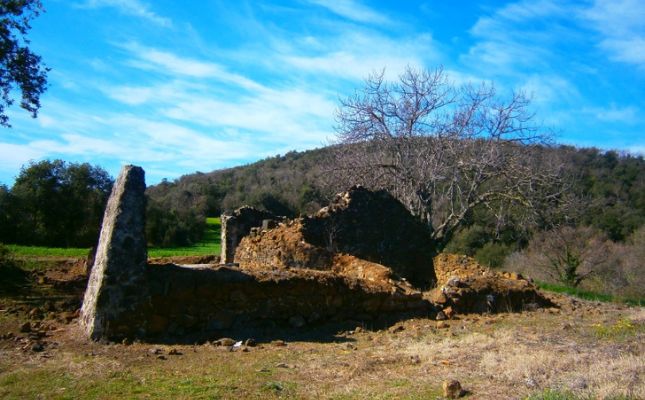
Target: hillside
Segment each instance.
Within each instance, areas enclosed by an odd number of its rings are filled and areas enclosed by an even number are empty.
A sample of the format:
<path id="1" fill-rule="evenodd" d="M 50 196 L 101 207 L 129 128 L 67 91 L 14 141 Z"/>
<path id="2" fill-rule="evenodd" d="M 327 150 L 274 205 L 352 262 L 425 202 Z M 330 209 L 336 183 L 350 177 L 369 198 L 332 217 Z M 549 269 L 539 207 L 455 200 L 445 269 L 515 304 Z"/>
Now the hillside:
<path id="1" fill-rule="evenodd" d="M 303 152 L 291 152 L 262 160 L 248 165 L 205 173 L 199 172 L 184 176 L 172 182 L 166 181 L 148 188 L 149 198 L 170 210 L 192 209 L 203 215 L 214 216 L 246 204 L 281 215 L 291 216 L 312 213 L 327 203 L 335 193 L 328 188 L 331 152 L 332 148 L 327 147 Z M 577 217 L 580 223 L 594 226 L 602 230 L 613 240 L 623 240 L 637 228 L 645 223 L 645 161 L 642 157 L 613 151 L 603 152 L 594 148 L 576 148 L 568 146 L 549 148 L 568 164 L 568 169 L 572 171 L 575 184 L 571 189 L 584 205 Z M 479 220 L 472 220 L 473 224 L 483 224 L 485 217 Z"/>

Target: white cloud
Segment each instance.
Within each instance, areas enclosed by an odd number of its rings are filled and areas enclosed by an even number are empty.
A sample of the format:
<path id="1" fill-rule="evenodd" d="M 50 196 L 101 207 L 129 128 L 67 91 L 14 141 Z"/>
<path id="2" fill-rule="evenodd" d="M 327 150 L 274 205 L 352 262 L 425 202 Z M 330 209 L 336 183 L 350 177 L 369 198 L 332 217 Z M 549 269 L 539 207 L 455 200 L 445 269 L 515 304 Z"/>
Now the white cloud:
<path id="1" fill-rule="evenodd" d="M 87 2 L 81 5 L 81 7 L 88 8 L 113 7 L 117 9 L 123 14 L 141 18 L 163 27 L 172 27 L 172 21 L 168 18 L 160 16 L 149 9 L 149 6 L 138 0 L 88 0 Z"/>
<path id="2" fill-rule="evenodd" d="M 14 171 L 16 176 L 21 166 L 32 160 L 37 160 L 43 157 L 46 153 L 39 149 L 32 148 L 31 146 L 23 144 L 19 144 L 0 142 L 0 170 Z M 4 182 L 5 184 L 9 184 L 9 182 Z"/>
<path id="3" fill-rule="evenodd" d="M 176 77 L 207 78 L 219 80 L 225 82 L 231 83 L 248 90 L 263 90 L 264 86 L 248 78 L 238 74 L 229 72 L 224 66 L 213 62 L 181 57 L 173 53 L 152 48 L 141 46 L 135 43 L 131 43 L 124 46 L 132 55 L 134 59 L 130 61 L 130 65 L 137 68 L 148 70 L 153 70 L 157 72 Z"/>
<path id="4" fill-rule="evenodd" d="M 612 60 L 635 65 L 645 70 L 645 3 L 640 0 L 596 0 L 592 6 L 581 13 L 582 17 L 592 23 L 593 27 L 602 35 L 598 46 L 607 52 L 608 56 Z"/>
<path id="5" fill-rule="evenodd" d="M 309 0 L 310 3 L 321 6 L 338 15 L 354 21 L 375 24 L 390 24 L 391 20 L 387 16 L 376 11 L 354 0 Z"/>
<path id="6" fill-rule="evenodd" d="M 403 38 L 395 38 L 377 34 L 373 32 L 347 31 L 341 31 L 337 37 L 332 37 L 327 40 L 327 48 L 319 49 L 313 54 L 306 48 L 300 49 L 291 49 L 289 53 L 284 54 L 283 61 L 302 72 L 314 74 L 320 73 L 341 78 L 356 80 L 366 79 L 369 74 L 386 68 L 387 77 L 395 77 L 399 74 L 409 65 L 419 67 L 438 61 L 439 57 L 431 36 L 426 34 Z"/>
<path id="7" fill-rule="evenodd" d="M 510 74 L 514 73 L 519 69 L 529 68 L 533 70 L 537 68 L 549 68 L 551 55 L 551 44 L 559 40 L 563 40 L 571 31 L 563 21 L 571 18 L 571 11 L 560 3 L 552 0 L 543 0 L 537 1 L 524 0 L 508 4 L 489 15 L 480 17 L 470 30 L 471 35 L 476 39 L 475 44 L 460 58 L 464 64 L 474 66 L 480 69 L 487 67 L 489 72 Z"/>
<path id="8" fill-rule="evenodd" d="M 536 103 L 542 104 L 573 103 L 580 99 L 580 94 L 575 86 L 567 80 L 557 75 L 547 75 L 532 74 L 520 88 Z"/>
<path id="9" fill-rule="evenodd" d="M 645 156 L 645 145 L 635 145 L 631 146 L 628 146 L 627 150 L 631 153 L 634 154 L 638 155 Z"/>
<path id="10" fill-rule="evenodd" d="M 588 108 L 584 110 L 587 113 L 593 114 L 597 119 L 604 122 L 633 123 L 638 120 L 639 111 L 638 108 L 633 106 L 619 107 L 615 104 L 611 104 L 607 107 L 601 108 L 597 107 L 593 108 Z"/>

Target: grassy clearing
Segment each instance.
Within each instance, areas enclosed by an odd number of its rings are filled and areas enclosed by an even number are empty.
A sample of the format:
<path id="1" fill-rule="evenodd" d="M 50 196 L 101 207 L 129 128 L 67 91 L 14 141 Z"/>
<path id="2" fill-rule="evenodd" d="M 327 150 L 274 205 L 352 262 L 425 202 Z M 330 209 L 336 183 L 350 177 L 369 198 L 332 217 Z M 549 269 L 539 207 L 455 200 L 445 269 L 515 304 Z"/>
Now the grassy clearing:
<path id="1" fill-rule="evenodd" d="M 645 306 L 645 298 L 628 298 L 606 294 L 589 291 L 577 288 L 572 288 L 567 286 L 542 282 L 537 282 L 537 286 L 544 290 L 557 293 L 571 295 L 585 300 L 594 301 L 607 302 L 622 303 L 634 306 Z"/>
<path id="2" fill-rule="evenodd" d="M 76 258 L 81 257 L 86 257 L 91 249 L 89 248 L 57 248 L 53 247 L 31 246 L 16 245 L 8 244 L 6 246 L 14 256 L 23 257 L 72 257 Z"/>
<path id="3" fill-rule="evenodd" d="M 191 246 L 183 247 L 159 248 L 149 248 L 148 253 L 149 257 L 161 257 L 184 256 L 217 255 L 219 255 L 221 251 L 221 239 L 220 235 L 221 229 L 220 218 L 210 217 L 207 220 L 207 227 L 202 241 Z"/>
<path id="4" fill-rule="evenodd" d="M 191 246 L 162 248 L 153 247 L 148 249 L 148 257 L 196 256 L 205 255 L 219 255 L 221 250 L 220 237 L 220 218 L 211 217 L 207 219 L 207 227 L 202 241 Z M 57 257 L 66 258 L 76 258 L 87 257 L 90 250 L 89 248 L 62 248 L 35 246 L 11 245 L 5 245 L 14 256 L 25 258 Z"/>

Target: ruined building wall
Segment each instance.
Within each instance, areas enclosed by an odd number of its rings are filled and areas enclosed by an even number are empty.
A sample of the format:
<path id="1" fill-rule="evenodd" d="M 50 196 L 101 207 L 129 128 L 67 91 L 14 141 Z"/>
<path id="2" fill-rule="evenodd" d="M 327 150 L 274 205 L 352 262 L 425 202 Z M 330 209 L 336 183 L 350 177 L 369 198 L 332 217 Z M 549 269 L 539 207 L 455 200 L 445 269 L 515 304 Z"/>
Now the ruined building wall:
<path id="1" fill-rule="evenodd" d="M 230 263 L 234 262 L 235 251 L 240 241 L 249 234 L 252 228 L 257 227 L 261 227 L 264 220 L 273 220 L 277 218 L 270 213 L 246 206 L 237 209 L 231 214 L 222 214 L 221 219 L 221 263 Z"/>

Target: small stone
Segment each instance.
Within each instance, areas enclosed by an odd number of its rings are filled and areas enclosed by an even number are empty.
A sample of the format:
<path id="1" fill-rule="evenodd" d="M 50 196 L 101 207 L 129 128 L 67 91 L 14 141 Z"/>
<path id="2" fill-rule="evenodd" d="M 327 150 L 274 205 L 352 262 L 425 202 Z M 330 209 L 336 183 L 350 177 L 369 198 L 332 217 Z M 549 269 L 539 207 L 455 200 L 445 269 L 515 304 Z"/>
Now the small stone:
<path id="1" fill-rule="evenodd" d="M 461 397 L 464 393 L 461 386 L 460 382 L 456 380 L 450 380 L 448 381 L 444 381 L 442 385 L 444 397 L 451 399 L 455 399 Z"/>
<path id="2" fill-rule="evenodd" d="M 234 339 L 230 338 L 221 338 L 212 343 L 218 346 L 225 346 L 230 347 L 228 346 L 233 346 L 236 342 Z"/>
<path id="3" fill-rule="evenodd" d="M 450 324 L 445 321 L 439 321 L 436 326 L 439 329 L 444 329 L 449 328 Z"/>
<path id="4" fill-rule="evenodd" d="M 256 340 L 252 338 L 250 338 L 245 340 L 244 345 L 248 347 L 255 347 L 257 344 Z"/>
<path id="5" fill-rule="evenodd" d="M 160 348 L 152 348 L 148 350 L 148 353 L 154 355 L 158 355 L 163 353 L 163 350 Z"/>
<path id="6" fill-rule="evenodd" d="M 25 323 L 21 325 L 20 330 L 21 333 L 27 333 L 31 332 L 32 328 L 30 323 L 29 322 L 25 322 Z"/>
<path id="7" fill-rule="evenodd" d="M 388 330 L 389 332 L 394 334 L 405 330 L 405 328 L 404 326 L 399 324 L 392 327 Z"/>
<path id="8" fill-rule="evenodd" d="M 412 364 L 420 364 L 421 362 L 421 360 L 419 356 L 417 355 L 413 355 L 409 357 Z"/>
<path id="9" fill-rule="evenodd" d="M 274 340 L 272 343 L 274 346 L 281 347 L 287 346 L 287 343 L 283 340 Z"/>
<path id="10" fill-rule="evenodd" d="M 443 312 L 448 319 L 452 319 L 455 315 L 455 312 L 451 306 L 449 306 L 445 308 L 444 307 Z"/>
<path id="11" fill-rule="evenodd" d="M 173 348 L 173 349 L 170 350 L 168 354 L 171 355 L 182 355 L 183 353 L 178 350 Z"/>
<path id="12" fill-rule="evenodd" d="M 275 365 L 277 366 L 275 367 L 280 368 L 282 368 L 289 369 L 293 367 L 286 363 L 279 363 Z"/>
<path id="13" fill-rule="evenodd" d="M 34 352 L 42 352 L 44 349 L 44 344 L 40 342 L 37 342 L 32 345 L 31 350 Z"/>
<path id="14" fill-rule="evenodd" d="M 447 318 L 446 314 L 443 311 L 439 311 L 436 316 L 435 319 L 438 321 L 442 321 L 447 319 Z"/>
<path id="15" fill-rule="evenodd" d="M 165 360 L 167 359 L 166 356 L 162 355 L 158 355 L 157 358 L 157 359 L 161 360 Z"/>
<path id="16" fill-rule="evenodd" d="M 357 350 L 356 344 L 355 346 L 353 343 L 346 343 L 345 346 L 346 349 L 351 350 Z"/>

